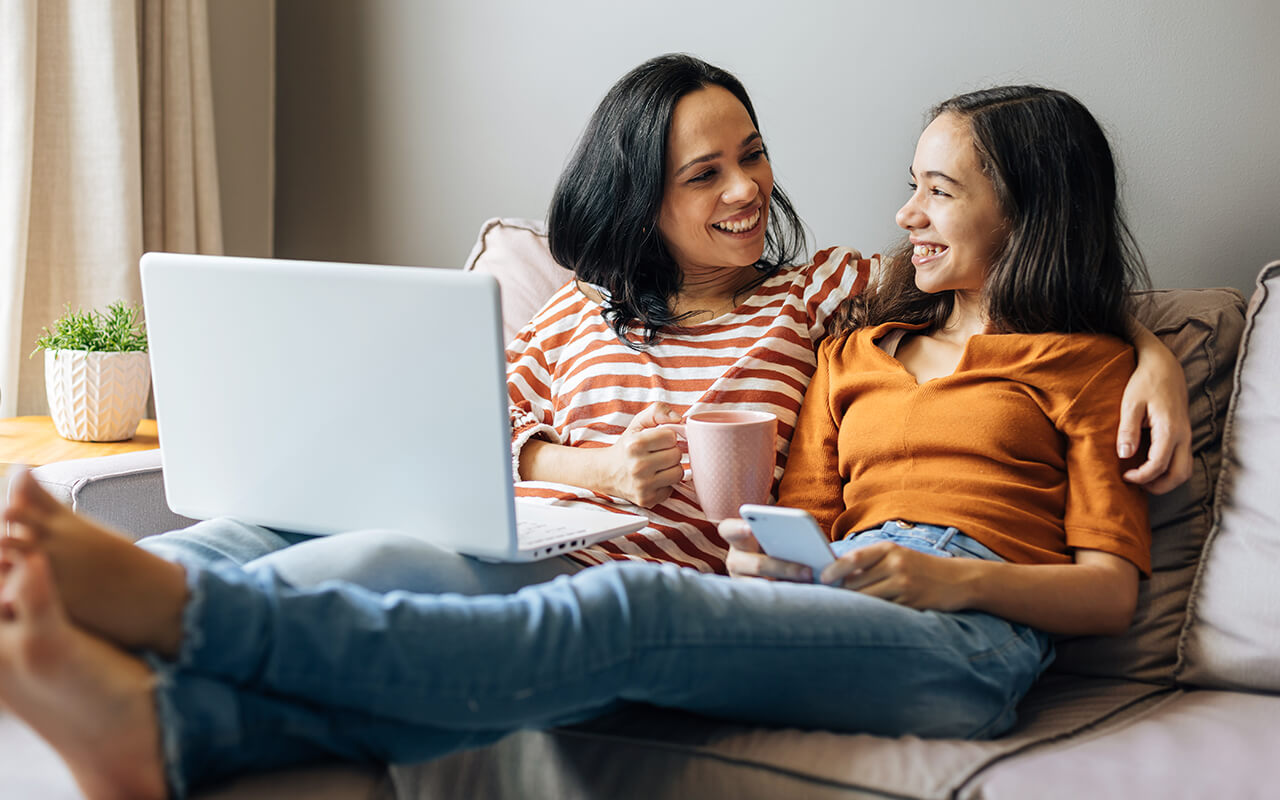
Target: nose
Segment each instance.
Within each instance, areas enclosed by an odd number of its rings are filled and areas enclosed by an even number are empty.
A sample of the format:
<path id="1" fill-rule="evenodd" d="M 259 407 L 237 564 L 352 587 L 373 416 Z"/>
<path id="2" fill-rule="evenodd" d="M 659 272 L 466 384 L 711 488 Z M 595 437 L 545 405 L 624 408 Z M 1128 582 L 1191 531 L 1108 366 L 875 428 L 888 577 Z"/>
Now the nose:
<path id="1" fill-rule="evenodd" d="M 908 230 L 912 230 L 927 227 L 928 220 L 917 200 L 918 192 L 913 192 L 905 204 L 896 212 L 895 220 L 899 227 Z"/>
<path id="2" fill-rule="evenodd" d="M 739 205 L 754 199 L 760 190 L 755 178 L 743 169 L 734 169 L 726 177 L 726 182 L 722 196 L 722 201 L 728 205 Z"/>

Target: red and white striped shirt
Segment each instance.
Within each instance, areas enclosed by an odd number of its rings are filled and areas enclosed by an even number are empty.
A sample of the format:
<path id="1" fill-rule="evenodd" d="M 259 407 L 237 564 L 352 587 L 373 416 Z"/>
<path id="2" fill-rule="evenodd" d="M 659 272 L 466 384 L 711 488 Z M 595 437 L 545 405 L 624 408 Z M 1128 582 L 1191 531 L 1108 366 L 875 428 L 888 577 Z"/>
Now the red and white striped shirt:
<path id="1" fill-rule="evenodd" d="M 766 281 L 737 309 L 706 323 L 662 332 L 657 342 L 644 351 L 633 350 L 621 342 L 602 314 L 602 307 L 584 295 L 573 281 L 561 288 L 507 346 L 508 378 L 513 434 L 513 458 L 517 474 L 521 447 L 533 435 L 564 446 L 601 447 L 613 444 L 637 414 L 659 400 L 681 415 L 728 406 L 772 412 L 778 417 L 775 474 L 771 495 L 775 496 L 804 392 L 816 366 L 815 344 L 825 336 L 831 315 L 845 297 L 864 288 L 871 263 L 845 247 L 819 251 L 811 264 L 783 269 Z M 640 531 L 577 552 L 572 557 L 588 565 L 627 559 L 668 562 L 706 572 L 725 573 L 727 546 L 701 511 L 692 482 L 686 479 L 664 502 L 646 510 L 622 499 L 578 487 L 542 481 L 517 482 L 518 496 L 541 498 L 559 505 L 582 504 L 648 516 L 651 524 Z"/>

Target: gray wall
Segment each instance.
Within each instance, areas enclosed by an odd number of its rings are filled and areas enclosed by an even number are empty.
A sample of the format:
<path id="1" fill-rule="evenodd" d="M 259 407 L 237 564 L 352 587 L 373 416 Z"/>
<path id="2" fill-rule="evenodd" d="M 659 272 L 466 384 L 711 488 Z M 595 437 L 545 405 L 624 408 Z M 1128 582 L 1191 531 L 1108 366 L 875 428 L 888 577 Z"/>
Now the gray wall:
<path id="1" fill-rule="evenodd" d="M 211 73 L 224 247 L 227 254 L 270 257 L 273 251 L 274 131 L 275 15 L 274 0 L 214 0 L 208 4 Z"/>
<path id="2" fill-rule="evenodd" d="M 432 0 L 278 0 L 277 256 L 453 266 L 464 260 L 482 220 L 492 216 L 543 217 L 557 173 L 594 106 L 615 78 L 651 55 L 680 49 L 735 71 L 753 95 L 778 176 L 812 229 L 815 244 L 850 243 L 870 253 L 897 238 L 892 215 L 906 195 L 907 170 L 926 106 L 955 93 L 996 83 L 1039 82 L 1067 89 L 1085 101 L 1109 129 L 1122 166 L 1130 218 L 1158 286 L 1226 285 L 1248 290 L 1260 265 L 1280 255 L 1280 163 L 1272 133 L 1280 129 L 1280 56 L 1273 43 L 1280 28 L 1280 4 L 1270 0 L 1174 0 L 1119 3 L 1109 0 L 1049 3 L 918 0 L 914 3 L 651 0 L 642 4 L 578 0 Z"/>

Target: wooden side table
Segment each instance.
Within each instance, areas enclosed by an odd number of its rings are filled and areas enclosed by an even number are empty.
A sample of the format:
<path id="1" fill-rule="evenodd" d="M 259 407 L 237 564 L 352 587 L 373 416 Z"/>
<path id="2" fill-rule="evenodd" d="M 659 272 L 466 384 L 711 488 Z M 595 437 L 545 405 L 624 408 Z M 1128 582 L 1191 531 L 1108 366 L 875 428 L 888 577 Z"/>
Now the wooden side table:
<path id="1" fill-rule="evenodd" d="M 0 502 L 8 495 L 8 466 L 14 464 L 22 464 L 33 467 L 60 461 L 110 455 L 159 448 L 156 420 L 142 419 L 134 438 L 125 441 L 100 443 L 71 441 L 58 435 L 49 416 L 25 416 L 0 419 Z"/>
<path id="2" fill-rule="evenodd" d="M 0 420 L 0 464 L 25 464 L 31 466 L 40 466 L 51 462 L 110 455 L 159 448 L 156 420 L 146 419 L 142 420 L 133 439 L 117 442 L 81 442 L 65 439 L 58 435 L 49 416 L 26 416 Z"/>

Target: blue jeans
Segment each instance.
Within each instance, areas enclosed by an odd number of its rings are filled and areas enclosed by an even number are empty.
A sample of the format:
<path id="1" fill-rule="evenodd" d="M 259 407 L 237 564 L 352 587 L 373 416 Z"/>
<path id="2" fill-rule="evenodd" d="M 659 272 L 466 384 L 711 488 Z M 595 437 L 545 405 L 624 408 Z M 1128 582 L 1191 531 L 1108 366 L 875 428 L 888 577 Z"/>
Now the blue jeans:
<path id="1" fill-rule="evenodd" d="M 304 589 L 293 588 L 270 569 L 241 569 L 226 563 L 189 567 L 182 651 L 173 664 L 151 659 L 158 672 L 157 703 L 170 783 L 176 793 L 230 774 L 334 757 L 373 762 L 413 762 L 492 742 L 514 730 L 579 723 L 633 701 L 677 708 L 733 720 L 888 735 L 988 737 L 1011 726 L 1016 705 L 1052 657 L 1046 635 L 984 613 L 916 611 L 851 591 L 829 587 L 710 576 L 672 566 L 609 563 L 504 595 L 379 593 L 339 580 Z M 951 528 L 890 524 L 837 545 L 842 550 L 885 538 L 942 557 L 999 558 L 980 544 Z"/>

